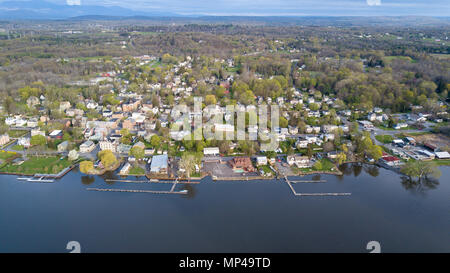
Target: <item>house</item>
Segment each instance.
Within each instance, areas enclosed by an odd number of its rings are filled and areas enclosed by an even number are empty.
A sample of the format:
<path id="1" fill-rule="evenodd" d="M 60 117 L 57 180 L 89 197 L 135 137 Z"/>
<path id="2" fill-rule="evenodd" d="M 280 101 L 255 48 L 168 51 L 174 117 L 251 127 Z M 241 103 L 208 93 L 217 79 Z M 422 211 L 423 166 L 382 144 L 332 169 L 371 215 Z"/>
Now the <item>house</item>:
<path id="1" fill-rule="evenodd" d="M 62 102 L 60 102 L 60 106 L 59 109 L 62 113 L 63 112 L 70 108 L 71 106 L 70 102 L 66 101 Z"/>
<path id="2" fill-rule="evenodd" d="M 32 129 L 31 132 L 31 136 L 40 135 L 44 136 L 45 138 L 45 132 L 38 129 Z"/>
<path id="3" fill-rule="evenodd" d="M 230 166 L 233 170 L 238 171 L 254 172 L 255 170 L 251 161 L 250 157 L 236 157 L 234 158 L 228 162 Z"/>
<path id="4" fill-rule="evenodd" d="M 33 118 L 27 121 L 27 127 L 32 128 L 34 128 L 38 126 L 38 122 L 36 118 Z"/>
<path id="5" fill-rule="evenodd" d="M 0 145 L 4 145 L 8 143 L 9 143 L 10 139 L 8 134 L 4 134 L 0 136 Z"/>
<path id="6" fill-rule="evenodd" d="M 405 142 L 411 145 L 415 146 L 416 144 L 416 140 L 414 138 L 410 137 L 405 137 L 404 140 Z"/>
<path id="7" fill-rule="evenodd" d="M 142 142 L 140 141 L 133 145 L 133 149 L 135 147 L 138 147 L 144 150 L 145 150 L 145 144 Z"/>
<path id="8" fill-rule="evenodd" d="M 129 172 L 131 168 L 131 164 L 127 162 L 122 168 L 119 172 L 119 175 L 127 175 Z"/>
<path id="9" fill-rule="evenodd" d="M 310 157 L 304 156 L 294 156 L 295 164 L 296 164 L 298 168 L 306 168 L 311 167 L 310 162 L 311 162 L 309 158 Z"/>
<path id="10" fill-rule="evenodd" d="M 31 139 L 27 137 L 22 137 L 18 139 L 17 145 L 23 146 L 25 148 L 29 148 L 31 145 L 30 140 L 31 142 Z"/>
<path id="11" fill-rule="evenodd" d="M 40 100 L 36 97 L 34 96 L 30 96 L 27 100 L 26 102 L 28 107 L 31 108 L 35 106 L 40 104 Z"/>
<path id="12" fill-rule="evenodd" d="M 62 130 L 55 130 L 53 131 L 49 134 L 49 136 L 50 138 L 55 139 L 61 139 L 63 135 L 63 134 Z"/>
<path id="13" fill-rule="evenodd" d="M 123 120 L 122 127 L 131 131 L 133 131 L 136 124 L 136 121 L 135 120 L 131 118 L 127 118 L 124 122 Z"/>
<path id="14" fill-rule="evenodd" d="M 96 145 L 91 141 L 89 140 L 80 145 L 80 152 L 83 153 L 89 153 L 93 151 Z"/>
<path id="15" fill-rule="evenodd" d="M 394 129 L 399 130 L 403 128 L 405 128 L 409 126 L 405 123 L 399 123 L 395 125 L 394 128 Z"/>
<path id="16" fill-rule="evenodd" d="M 119 144 L 117 147 L 117 153 L 122 154 L 128 155 L 132 147 L 131 145 L 123 144 Z"/>
<path id="17" fill-rule="evenodd" d="M 338 154 L 337 151 L 332 151 L 327 153 L 327 157 L 330 159 L 336 159 Z"/>
<path id="18" fill-rule="evenodd" d="M 383 163 L 387 165 L 392 167 L 393 166 L 397 166 L 401 164 L 401 160 L 395 156 L 390 155 L 384 152 L 383 153 L 382 158 L 379 160 Z"/>
<path id="19" fill-rule="evenodd" d="M 69 145 L 69 142 L 67 141 L 63 141 L 65 142 L 60 143 L 57 147 L 58 152 L 63 152 L 67 150 Z"/>
<path id="20" fill-rule="evenodd" d="M 259 166 L 267 165 L 268 164 L 268 160 L 266 156 L 260 156 L 256 157 L 256 165 Z"/>
<path id="21" fill-rule="evenodd" d="M 166 154 L 161 155 L 153 156 L 151 164 L 150 171 L 152 173 L 166 174 L 168 170 L 168 157 L 169 156 Z"/>
<path id="22" fill-rule="evenodd" d="M 209 148 L 204 148 L 203 151 L 204 155 L 207 156 L 216 156 L 220 154 L 219 148 L 217 147 L 207 147 Z"/>
<path id="23" fill-rule="evenodd" d="M 105 141 L 100 141 L 99 144 L 100 150 L 109 150 L 115 153 L 117 149 L 117 143 L 116 141 L 104 140 Z"/>
<path id="24" fill-rule="evenodd" d="M 450 159 L 450 154 L 447 152 L 435 152 L 437 158 L 440 159 Z"/>
<path id="25" fill-rule="evenodd" d="M 358 121 L 361 126 L 363 126 L 363 129 L 366 130 L 371 130 L 375 127 L 373 125 L 370 121 L 362 120 L 360 121 Z"/>
<path id="26" fill-rule="evenodd" d="M 424 144 L 425 147 L 434 152 L 435 152 L 439 149 L 438 148 L 436 145 L 426 142 Z"/>

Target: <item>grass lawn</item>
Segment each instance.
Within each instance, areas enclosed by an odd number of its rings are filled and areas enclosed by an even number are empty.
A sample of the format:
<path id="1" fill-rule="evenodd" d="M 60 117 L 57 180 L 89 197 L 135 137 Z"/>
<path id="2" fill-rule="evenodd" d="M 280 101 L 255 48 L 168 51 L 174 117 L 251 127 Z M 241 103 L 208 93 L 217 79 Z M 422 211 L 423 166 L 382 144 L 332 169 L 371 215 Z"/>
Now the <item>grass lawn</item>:
<path id="1" fill-rule="evenodd" d="M 129 175 L 145 175 L 145 170 L 137 166 L 133 167 L 132 167 L 129 172 Z"/>
<path id="2" fill-rule="evenodd" d="M 30 175 L 38 173 L 43 174 L 54 174 L 58 173 L 64 169 L 72 164 L 67 158 L 61 160 L 60 157 L 29 157 L 31 158 L 20 165 L 9 164 L 1 168 L 0 171 L 5 172 L 26 174 Z"/>
<path id="3" fill-rule="evenodd" d="M 1 151 L 0 151 L 0 159 L 5 160 L 15 156 L 17 154 L 13 152 Z"/>
<path id="4" fill-rule="evenodd" d="M 434 160 L 433 160 L 437 165 L 442 166 L 450 166 L 450 159 L 446 159 L 438 160 L 440 159 L 436 159 Z"/>
<path id="5" fill-rule="evenodd" d="M 335 166 L 329 159 L 325 158 L 324 158 L 320 160 L 322 167 L 319 169 L 314 168 L 316 167 L 308 168 L 302 168 L 298 170 L 302 171 L 300 172 L 307 173 L 315 171 L 332 171 L 332 170 Z"/>
<path id="6" fill-rule="evenodd" d="M 260 167 L 264 172 L 265 174 L 269 174 L 274 175 L 274 173 L 270 168 L 268 165 L 265 165 Z"/>
<path id="7" fill-rule="evenodd" d="M 24 136 L 29 131 L 19 130 L 9 130 L 8 133 L 9 137 L 14 138 L 18 138 Z"/>
<path id="8" fill-rule="evenodd" d="M 376 135 L 375 138 L 379 141 L 386 144 L 391 143 L 392 143 L 392 142 L 394 138 L 390 135 Z"/>
<path id="9" fill-rule="evenodd" d="M 23 151 L 24 149 L 25 148 L 21 145 L 13 145 L 15 146 L 11 147 L 12 150 L 19 151 Z"/>

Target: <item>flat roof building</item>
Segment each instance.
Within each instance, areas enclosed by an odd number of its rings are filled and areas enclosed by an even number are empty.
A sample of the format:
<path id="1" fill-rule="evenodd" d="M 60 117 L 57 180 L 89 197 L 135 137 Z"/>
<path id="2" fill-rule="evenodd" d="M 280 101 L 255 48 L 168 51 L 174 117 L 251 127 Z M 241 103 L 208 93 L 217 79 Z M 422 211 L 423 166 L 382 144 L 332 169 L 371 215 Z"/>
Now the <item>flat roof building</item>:
<path id="1" fill-rule="evenodd" d="M 168 155 L 166 154 L 162 154 L 164 155 L 158 155 L 153 157 L 152 159 L 150 172 L 153 173 L 167 173 L 168 167 Z"/>

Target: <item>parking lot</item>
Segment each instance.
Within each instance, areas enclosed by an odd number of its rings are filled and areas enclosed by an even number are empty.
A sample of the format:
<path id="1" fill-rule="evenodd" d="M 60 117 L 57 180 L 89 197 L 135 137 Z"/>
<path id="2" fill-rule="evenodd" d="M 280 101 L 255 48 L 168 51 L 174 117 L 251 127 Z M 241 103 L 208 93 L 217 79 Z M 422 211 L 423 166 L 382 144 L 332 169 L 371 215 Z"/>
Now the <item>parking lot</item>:
<path id="1" fill-rule="evenodd" d="M 221 163 L 217 162 L 204 162 L 203 165 L 203 171 L 208 173 L 219 178 L 242 177 L 252 176 L 256 176 L 258 174 L 254 172 L 248 172 L 240 173 L 233 171 L 233 169 L 225 162 Z"/>

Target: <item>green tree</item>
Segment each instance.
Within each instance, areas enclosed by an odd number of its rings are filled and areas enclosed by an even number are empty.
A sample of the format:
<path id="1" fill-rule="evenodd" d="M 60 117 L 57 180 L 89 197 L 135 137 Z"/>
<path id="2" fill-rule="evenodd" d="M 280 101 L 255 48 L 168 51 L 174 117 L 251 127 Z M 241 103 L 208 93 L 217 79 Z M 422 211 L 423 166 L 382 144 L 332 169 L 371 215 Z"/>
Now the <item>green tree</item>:
<path id="1" fill-rule="evenodd" d="M 145 152 L 143 148 L 135 146 L 136 147 L 132 147 L 130 151 L 130 155 L 134 157 L 138 160 L 140 160 L 145 157 Z"/>
<path id="2" fill-rule="evenodd" d="M 153 147 L 155 148 L 159 146 L 161 141 L 159 136 L 155 135 L 154 134 L 151 138 L 150 143 L 152 146 Z"/>
<path id="3" fill-rule="evenodd" d="M 83 161 L 79 163 L 81 164 L 80 165 L 79 167 L 81 172 L 87 174 L 88 174 L 94 169 L 94 165 L 92 161 Z"/>
<path id="4" fill-rule="evenodd" d="M 410 160 L 401 168 L 402 173 L 403 173 L 411 178 L 415 178 L 417 177 L 420 181 L 422 178 L 426 178 L 431 175 L 432 176 L 436 178 L 440 178 L 441 174 L 440 170 L 437 167 L 435 163 L 431 162 L 418 161 Z"/>
<path id="5" fill-rule="evenodd" d="M 100 151 L 98 154 L 98 158 L 99 158 L 102 164 L 105 168 L 108 168 L 112 166 L 117 163 L 117 159 L 115 155 L 109 150 L 103 150 L 105 151 Z"/>

